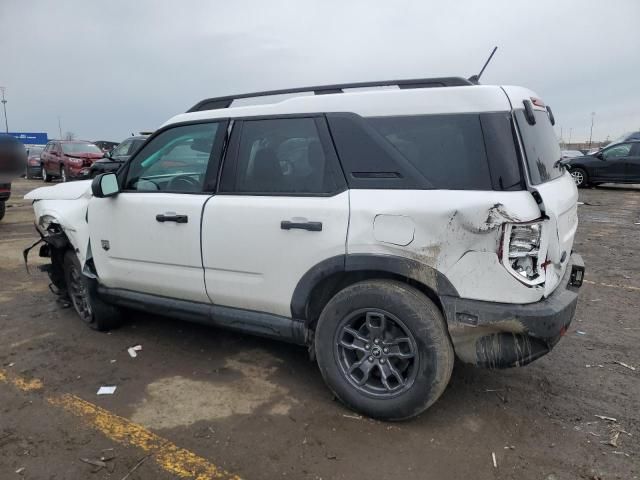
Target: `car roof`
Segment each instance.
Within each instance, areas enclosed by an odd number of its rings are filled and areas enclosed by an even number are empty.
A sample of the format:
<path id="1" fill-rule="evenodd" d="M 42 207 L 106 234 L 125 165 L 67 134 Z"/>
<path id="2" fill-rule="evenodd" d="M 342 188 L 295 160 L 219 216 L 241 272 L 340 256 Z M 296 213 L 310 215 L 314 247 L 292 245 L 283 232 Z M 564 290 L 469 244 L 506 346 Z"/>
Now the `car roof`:
<path id="1" fill-rule="evenodd" d="M 307 114 L 331 112 L 352 112 L 366 117 L 408 115 L 505 111 L 510 111 L 512 102 L 522 105 L 522 99 L 538 96 L 533 92 L 521 87 L 504 87 L 493 85 L 470 85 L 421 88 L 380 88 L 364 91 L 360 89 L 338 93 L 309 94 L 305 95 L 300 92 L 292 94 L 283 94 L 271 99 L 270 103 L 264 103 L 264 99 L 260 100 L 261 104 L 257 104 L 188 112 L 177 115 L 165 122 L 163 126 L 181 122 L 225 118 L 235 118 L 295 114 Z"/>

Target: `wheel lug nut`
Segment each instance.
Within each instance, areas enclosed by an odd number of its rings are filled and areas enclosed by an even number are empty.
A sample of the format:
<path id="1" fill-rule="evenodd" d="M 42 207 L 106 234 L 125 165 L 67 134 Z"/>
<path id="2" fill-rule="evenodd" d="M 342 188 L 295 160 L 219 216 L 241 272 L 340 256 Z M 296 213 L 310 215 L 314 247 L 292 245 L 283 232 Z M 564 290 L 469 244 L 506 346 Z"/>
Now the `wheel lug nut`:
<path id="1" fill-rule="evenodd" d="M 379 344 L 379 339 L 375 338 L 377 339 L 374 339 L 374 342 L 376 345 Z"/>
<path id="2" fill-rule="evenodd" d="M 366 344 L 365 347 L 365 349 L 369 350 L 370 348 L 370 344 Z"/>
<path id="3" fill-rule="evenodd" d="M 385 359 L 383 357 L 381 360 L 380 358 L 380 363 L 385 363 Z"/>
<path id="4" fill-rule="evenodd" d="M 374 359 L 373 356 L 369 356 L 368 359 L 369 362 L 373 362 Z"/>
<path id="5" fill-rule="evenodd" d="M 383 351 L 385 354 L 389 352 L 389 349 L 385 347 L 383 350 Z"/>

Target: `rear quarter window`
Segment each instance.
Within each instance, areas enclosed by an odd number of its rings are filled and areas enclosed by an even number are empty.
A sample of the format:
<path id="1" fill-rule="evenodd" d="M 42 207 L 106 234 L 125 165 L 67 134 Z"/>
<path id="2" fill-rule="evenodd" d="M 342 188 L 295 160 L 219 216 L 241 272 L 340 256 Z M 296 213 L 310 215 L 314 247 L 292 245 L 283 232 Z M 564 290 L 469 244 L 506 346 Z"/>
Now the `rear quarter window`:
<path id="1" fill-rule="evenodd" d="M 493 189 L 479 113 L 471 114 L 434 115 L 368 118 L 368 122 L 412 164 L 434 189 L 468 190 L 489 190 Z"/>

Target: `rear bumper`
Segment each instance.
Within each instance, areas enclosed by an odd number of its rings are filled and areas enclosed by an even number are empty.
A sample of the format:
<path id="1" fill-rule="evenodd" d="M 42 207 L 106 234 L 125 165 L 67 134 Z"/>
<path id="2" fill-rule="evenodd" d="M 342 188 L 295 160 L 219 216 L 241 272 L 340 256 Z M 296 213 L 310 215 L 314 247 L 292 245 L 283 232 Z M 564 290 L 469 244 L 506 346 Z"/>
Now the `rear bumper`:
<path id="1" fill-rule="evenodd" d="M 584 264 L 580 255 L 572 254 L 564 276 L 556 290 L 548 297 L 538 302 L 523 305 L 480 301 L 447 296 L 441 297 L 450 332 L 457 355 L 464 361 L 488 368 L 502 368 L 525 365 L 549 352 L 567 330 L 574 316 L 578 299 L 578 293 L 584 273 Z"/>

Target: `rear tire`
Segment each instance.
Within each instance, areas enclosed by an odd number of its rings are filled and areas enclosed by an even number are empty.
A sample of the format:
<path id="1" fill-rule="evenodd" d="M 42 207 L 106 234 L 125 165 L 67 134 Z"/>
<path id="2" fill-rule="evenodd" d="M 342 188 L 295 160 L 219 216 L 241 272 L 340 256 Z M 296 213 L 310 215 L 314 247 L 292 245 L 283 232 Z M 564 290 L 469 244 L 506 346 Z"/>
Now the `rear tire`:
<path id="1" fill-rule="evenodd" d="M 320 316 L 315 333 L 315 350 L 319 368 L 326 383 L 338 398 L 351 409 L 372 417 L 384 420 L 402 420 L 416 416 L 433 404 L 444 391 L 450 379 L 455 357 L 445 321 L 438 307 L 420 291 L 401 282 L 388 280 L 370 280 L 354 284 L 337 293 L 326 305 Z"/>
<path id="2" fill-rule="evenodd" d="M 66 168 L 63 166 L 60 171 L 60 177 L 62 182 L 65 183 L 68 181 L 67 172 L 66 173 Z"/>
<path id="3" fill-rule="evenodd" d="M 43 165 L 42 170 L 42 176 L 43 182 L 48 183 L 50 183 L 52 180 L 50 176 L 49 176 L 45 167 Z"/>
<path id="4" fill-rule="evenodd" d="M 64 272 L 68 295 L 71 302 L 79 316 L 90 328 L 100 331 L 106 331 L 116 328 L 122 324 L 122 311 L 117 307 L 106 303 L 97 296 L 96 287 L 96 282 L 88 278 L 82 274 L 80 263 L 76 255 L 72 250 L 68 250 L 65 254 L 64 259 Z"/>
<path id="5" fill-rule="evenodd" d="M 4 217 L 6 212 L 6 204 L 4 200 L 0 200 L 0 219 L 1 221 Z"/>
<path id="6" fill-rule="evenodd" d="M 575 183 L 578 188 L 585 188 L 588 184 L 588 173 L 583 169 L 578 167 L 570 170 L 570 173 L 573 178 Z"/>

